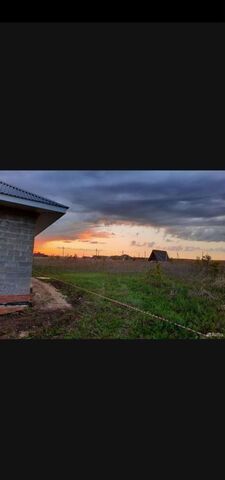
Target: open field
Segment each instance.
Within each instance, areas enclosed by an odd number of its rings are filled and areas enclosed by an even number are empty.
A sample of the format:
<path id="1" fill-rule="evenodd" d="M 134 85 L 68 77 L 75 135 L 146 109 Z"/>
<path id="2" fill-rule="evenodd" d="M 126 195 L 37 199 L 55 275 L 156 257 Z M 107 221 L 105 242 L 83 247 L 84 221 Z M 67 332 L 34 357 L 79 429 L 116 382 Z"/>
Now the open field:
<path id="1" fill-rule="evenodd" d="M 225 335 L 225 262 L 212 262 L 208 265 L 202 262 L 178 260 L 159 264 L 138 260 L 134 261 L 74 259 L 55 258 L 34 258 L 33 277 L 51 277 L 47 281 L 61 291 L 73 308 L 66 311 L 38 311 L 32 308 L 16 315 L 3 316 L 0 320 L 0 338 L 45 338 L 49 339 L 60 338 L 74 339 L 93 338 L 107 339 L 111 338 L 124 339 L 189 339 L 200 338 L 197 334 L 182 329 L 158 319 L 154 319 L 139 312 L 111 302 L 105 299 L 74 287 L 77 286 L 163 317 L 171 322 L 175 322 L 198 331 L 204 334 L 212 333 Z"/>

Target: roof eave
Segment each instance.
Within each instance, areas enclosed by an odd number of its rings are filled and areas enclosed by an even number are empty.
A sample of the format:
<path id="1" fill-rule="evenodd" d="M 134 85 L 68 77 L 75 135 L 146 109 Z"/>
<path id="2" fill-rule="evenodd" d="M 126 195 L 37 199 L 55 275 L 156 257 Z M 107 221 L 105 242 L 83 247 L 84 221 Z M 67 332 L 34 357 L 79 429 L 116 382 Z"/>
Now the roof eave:
<path id="1" fill-rule="evenodd" d="M 67 211 L 68 207 L 61 205 L 52 205 L 44 203 L 44 202 L 28 200 L 27 199 L 23 199 L 16 197 L 10 196 L 6 194 L 0 194 L 0 202 L 2 202 L 13 205 L 18 206 L 23 206 L 38 209 L 57 212 L 64 213 Z"/>
<path id="2" fill-rule="evenodd" d="M 69 207 L 59 205 L 61 206 L 48 205 L 41 202 L 37 202 L 29 200 L 21 199 L 20 198 L 2 194 L 0 194 L 0 205 L 8 206 L 9 207 L 20 208 L 25 210 L 37 212 L 38 216 L 35 227 L 35 235 L 38 235 L 40 233 L 66 213 Z"/>

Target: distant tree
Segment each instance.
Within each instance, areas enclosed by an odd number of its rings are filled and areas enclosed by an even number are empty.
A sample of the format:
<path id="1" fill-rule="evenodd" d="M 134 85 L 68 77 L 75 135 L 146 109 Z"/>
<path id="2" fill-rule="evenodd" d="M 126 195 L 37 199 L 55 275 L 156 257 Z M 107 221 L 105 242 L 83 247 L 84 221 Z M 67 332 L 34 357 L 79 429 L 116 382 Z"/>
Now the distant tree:
<path id="1" fill-rule="evenodd" d="M 202 261 L 208 264 L 209 264 L 209 263 L 211 260 L 211 256 L 207 254 L 202 256 Z"/>

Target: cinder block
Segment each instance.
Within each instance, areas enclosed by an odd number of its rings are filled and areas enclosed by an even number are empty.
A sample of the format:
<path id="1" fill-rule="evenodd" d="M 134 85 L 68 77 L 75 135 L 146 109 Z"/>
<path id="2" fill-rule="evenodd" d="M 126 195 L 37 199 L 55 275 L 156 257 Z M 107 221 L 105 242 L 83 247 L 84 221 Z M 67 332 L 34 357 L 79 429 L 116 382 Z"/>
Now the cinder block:
<path id="1" fill-rule="evenodd" d="M 30 288 L 30 280 L 32 269 L 35 219 L 36 219 L 35 215 L 24 211 L 18 210 L 18 212 L 12 211 L 12 212 L 7 209 L 1 208 L 0 215 L 0 294 L 17 295 L 29 294 Z"/>

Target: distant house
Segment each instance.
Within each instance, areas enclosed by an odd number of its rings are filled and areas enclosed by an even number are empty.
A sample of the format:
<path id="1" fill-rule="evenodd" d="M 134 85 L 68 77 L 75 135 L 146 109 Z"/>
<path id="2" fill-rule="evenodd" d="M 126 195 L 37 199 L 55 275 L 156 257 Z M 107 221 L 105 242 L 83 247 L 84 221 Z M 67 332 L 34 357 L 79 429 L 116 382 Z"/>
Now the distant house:
<path id="1" fill-rule="evenodd" d="M 123 260 L 123 261 L 127 260 L 131 260 L 132 258 L 132 257 L 126 254 L 121 254 L 123 255 L 114 255 L 110 256 L 110 259 L 115 260 Z"/>
<path id="2" fill-rule="evenodd" d="M 68 207 L 57 203 L 53 201 L 23 190 L 0 181 L 0 313 L 7 313 L 20 306 L 28 305 L 30 302 L 30 291 L 32 268 L 34 237 L 43 231 L 66 213 Z"/>
<path id="3" fill-rule="evenodd" d="M 158 250 L 152 250 L 152 251 L 148 260 L 149 261 L 168 261 L 169 259 L 167 252 L 168 251 Z"/>
<path id="4" fill-rule="evenodd" d="M 121 254 L 121 259 L 124 260 L 132 260 L 132 257 L 130 255 L 124 254 L 122 256 Z"/>

